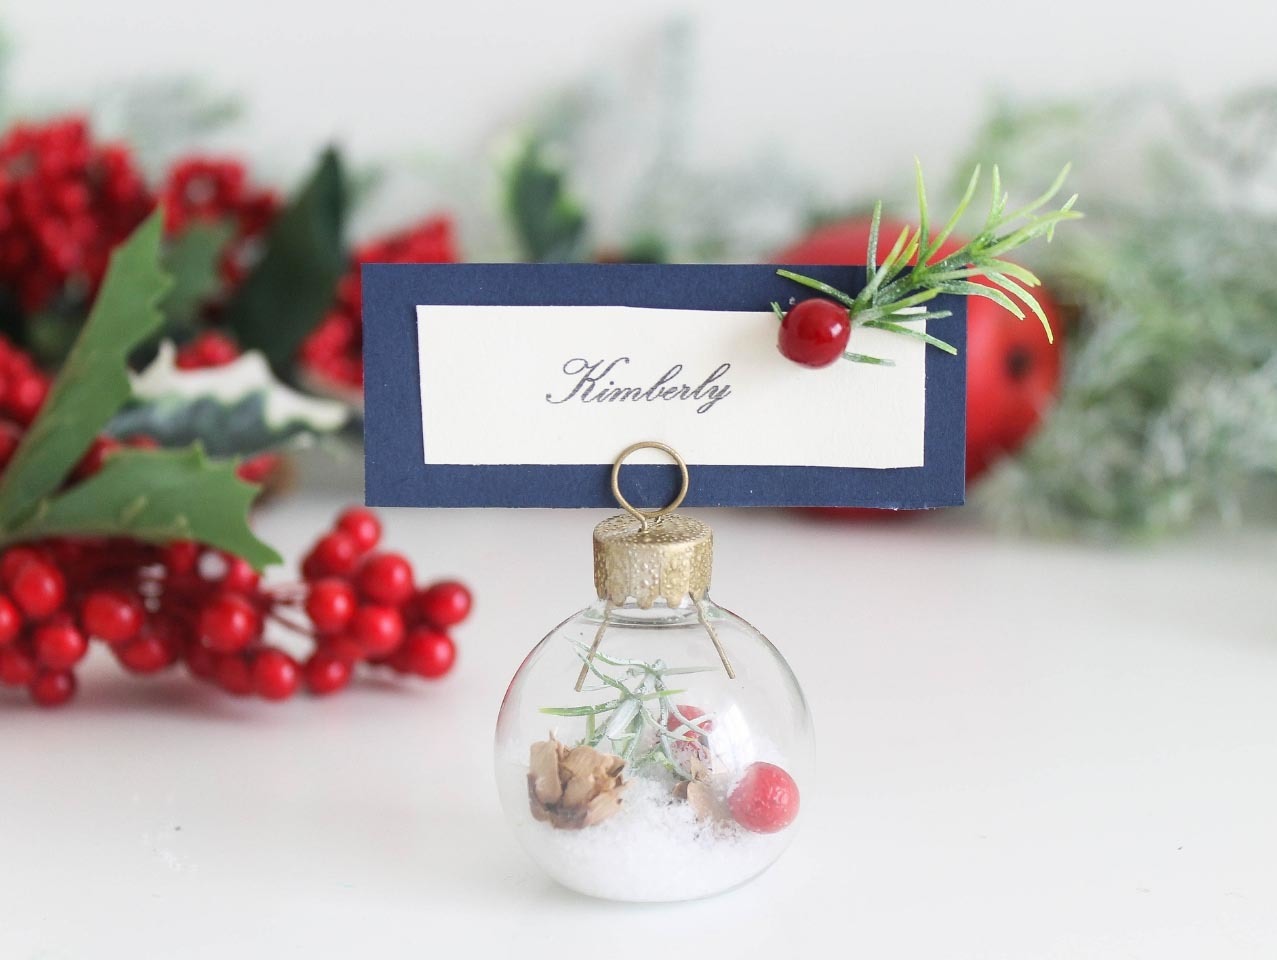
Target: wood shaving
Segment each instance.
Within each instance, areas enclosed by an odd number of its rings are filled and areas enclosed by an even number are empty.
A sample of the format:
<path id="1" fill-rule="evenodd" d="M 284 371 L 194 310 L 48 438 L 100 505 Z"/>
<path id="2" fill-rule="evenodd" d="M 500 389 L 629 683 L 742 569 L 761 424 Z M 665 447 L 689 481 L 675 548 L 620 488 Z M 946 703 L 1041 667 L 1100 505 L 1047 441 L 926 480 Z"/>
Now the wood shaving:
<path id="1" fill-rule="evenodd" d="M 527 779 L 531 812 L 536 819 L 562 829 L 579 829 L 602 822 L 620 809 L 625 785 L 621 775 L 625 765 L 623 758 L 583 745 L 568 749 L 551 734 L 549 739 L 532 744 Z"/>

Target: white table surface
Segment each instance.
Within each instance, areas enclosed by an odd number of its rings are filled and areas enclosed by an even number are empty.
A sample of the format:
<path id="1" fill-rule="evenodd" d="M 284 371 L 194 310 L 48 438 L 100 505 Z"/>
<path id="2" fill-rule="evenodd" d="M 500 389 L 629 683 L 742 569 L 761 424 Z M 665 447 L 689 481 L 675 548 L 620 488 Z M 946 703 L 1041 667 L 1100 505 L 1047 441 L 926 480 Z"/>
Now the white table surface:
<path id="1" fill-rule="evenodd" d="M 491 775 L 491 731 L 505 684 L 530 646 L 591 595 L 590 530 L 599 512 L 387 512 L 389 544 L 410 554 L 423 575 L 462 575 L 477 591 L 476 615 L 456 633 L 462 658 L 454 675 L 436 684 L 368 680 L 332 700 L 297 699 L 281 706 L 233 700 L 177 674 L 150 680 L 126 677 L 98 650 L 73 707 L 39 712 L 15 692 L 0 690 L 0 958 L 62 958 L 599 957 L 1134 958 L 1261 958 L 1277 956 L 1277 534 L 1213 535 L 1143 550 L 1000 540 L 960 517 L 882 526 L 827 525 L 788 512 L 709 513 L 719 540 L 714 598 L 750 619 L 779 645 L 804 683 L 817 724 L 820 770 L 804 798 L 804 829 L 788 853 L 755 883 L 717 898 L 683 905 L 638 907 L 590 901 L 556 887 L 521 853 L 500 814 Z M 260 531 L 294 557 L 341 502 L 323 491 L 297 494 L 262 513 Z"/>

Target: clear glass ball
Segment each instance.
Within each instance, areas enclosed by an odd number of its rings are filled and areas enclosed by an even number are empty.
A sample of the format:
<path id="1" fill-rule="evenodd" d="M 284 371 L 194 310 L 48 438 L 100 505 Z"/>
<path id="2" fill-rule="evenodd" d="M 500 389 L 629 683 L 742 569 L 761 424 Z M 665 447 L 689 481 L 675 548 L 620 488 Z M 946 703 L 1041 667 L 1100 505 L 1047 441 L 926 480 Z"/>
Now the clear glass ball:
<path id="1" fill-rule="evenodd" d="M 623 901 L 677 901 L 707 896 L 737 886 L 764 871 L 794 839 L 814 762 L 810 714 L 797 680 L 778 650 L 748 622 L 704 599 L 699 605 L 688 598 L 679 607 L 593 604 L 559 625 L 533 649 L 514 677 L 504 698 L 496 731 L 496 778 L 504 810 L 525 850 L 559 883 L 587 895 Z M 574 688 L 606 615 L 607 621 L 580 692 Z M 715 634 L 735 676 L 730 677 L 711 637 Z"/>

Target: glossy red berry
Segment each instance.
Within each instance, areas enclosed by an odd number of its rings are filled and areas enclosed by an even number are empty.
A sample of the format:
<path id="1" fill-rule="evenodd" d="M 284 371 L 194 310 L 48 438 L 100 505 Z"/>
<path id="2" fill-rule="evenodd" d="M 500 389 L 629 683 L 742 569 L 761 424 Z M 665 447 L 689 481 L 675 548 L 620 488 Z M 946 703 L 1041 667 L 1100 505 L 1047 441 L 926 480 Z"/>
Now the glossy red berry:
<path id="1" fill-rule="evenodd" d="M 265 649 L 256 654 L 252 663 L 252 672 L 254 688 L 259 695 L 268 700 L 277 701 L 287 699 L 295 693 L 300 681 L 300 670 L 297 663 L 283 651 L 275 649 Z"/>
<path id="2" fill-rule="evenodd" d="M 30 684 L 28 689 L 32 699 L 38 706 L 49 707 L 59 706 L 70 700 L 76 692 L 77 684 L 74 674 L 67 670 L 52 670 L 39 673 Z"/>
<path id="3" fill-rule="evenodd" d="M 446 581 L 434 584 L 419 594 L 416 601 L 417 610 L 420 616 L 432 625 L 441 628 L 451 627 L 463 621 L 470 613 L 472 602 L 470 591 L 461 583 L 454 581 Z"/>
<path id="4" fill-rule="evenodd" d="M 175 645 L 167 640 L 162 634 L 148 631 L 142 635 L 117 647 L 115 651 L 118 661 L 129 671 L 143 675 L 158 672 L 172 665 L 178 660 L 179 652 Z"/>
<path id="5" fill-rule="evenodd" d="M 88 450 L 74 469 L 71 476 L 73 480 L 83 480 L 99 472 L 104 465 L 108 457 L 122 446 L 121 442 L 111 437 L 101 436 L 94 439 Z"/>
<path id="6" fill-rule="evenodd" d="M 50 385 L 49 379 L 38 373 L 29 372 L 21 374 L 10 383 L 5 395 L 5 400 L 9 411 L 18 422 L 24 425 L 30 424 L 35 418 L 47 397 Z"/>
<path id="7" fill-rule="evenodd" d="M 214 664 L 214 679 L 218 686 L 234 696 L 247 696 L 254 691 L 254 682 L 251 668 L 247 659 L 240 653 L 218 654 Z"/>
<path id="8" fill-rule="evenodd" d="M 325 578 L 314 583 L 311 587 L 306 600 L 306 612 L 318 630 L 325 633 L 331 633 L 343 630 L 350 622 L 358 605 L 355 591 L 348 581 L 336 578 Z"/>
<path id="9" fill-rule="evenodd" d="M 795 781 L 785 770 L 771 763 L 755 762 L 749 766 L 729 797 L 728 804 L 733 817 L 741 826 L 753 832 L 773 833 L 783 829 L 793 822 L 799 812 L 799 793 Z"/>
<path id="10" fill-rule="evenodd" d="M 201 550 L 200 545 L 192 541 L 174 541 L 164 546 L 162 554 L 162 562 L 170 574 L 181 576 L 189 575 L 195 572 L 199 561 Z"/>
<path id="11" fill-rule="evenodd" d="M 22 627 L 22 615 L 18 608 L 7 596 L 0 594 L 0 647 L 7 646 L 17 639 Z"/>
<path id="12" fill-rule="evenodd" d="M 221 586 L 226 589 L 246 593 L 256 590 L 260 582 L 260 576 L 250 563 L 242 558 L 222 552 L 221 556 L 225 563 L 226 568 L 220 579 Z"/>
<path id="13" fill-rule="evenodd" d="M 65 670 L 79 662 L 87 654 L 88 644 L 83 634 L 71 622 L 55 620 L 41 625 L 33 634 L 33 645 L 36 658 L 41 665 L 51 670 Z"/>
<path id="14" fill-rule="evenodd" d="M 803 365 L 816 368 L 828 366 L 841 358 L 848 344 L 851 331 L 849 312 L 846 307 L 825 299 L 812 298 L 800 302 L 787 311 L 780 327 L 778 343 L 780 351 L 787 358 Z"/>
<path id="15" fill-rule="evenodd" d="M 327 695 L 343 689 L 349 682 L 352 672 L 351 664 L 347 660 L 321 652 L 316 652 L 306 662 L 303 669 L 306 684 L 311 693 L 318 695 Z"/>
<path id="16" fill-rule="evenodd" d="M 208 602 L 201 611 L 199 618 L 199 632 L 205 643 L 213 650 L 224 653 L 230 653 L 241 650 L 256 638 L 261 627 L 260 616 L 256 609 L 248 599 L 237 593 L 226 592 L 218 595 Z"/>
<path id="17" fill-rule="evenodd" d="M 33 548 L 25 546 L 17 546 L 6 550 L 0 560 L 0 578 L 11 588 L 19 573 L 25 566 L 34 561 L 43 561 L 42 554 Z"/>
<path id="18" fill-rule="evenodd" d="M 32 560 L 19 568 L 10 583 L 10 592 L 13 599 L 26 616 L 35 620 L 43 620 L 61 608 L 66 598 L 65 580 L 57 568 L 43 560 Z"/>
<path id="19" fill-rule="evenodd" d="M 35 678 L 37 671 L 37 666 L 33 658 L 27 653 L 15 647 L 7 647 L 0 650 L 0 683 L 12 686 L 26 686 Z"/>
<path id="20" fill-rule="evenodd" d="M 196 369 L 221 366 L 229 364 L 241 354 L 235 340 L 224 334 L 216 331 L 204 331 L 178 351 L 175 363 L 179 369 Z"/>
<path id="21" fill-rule="evenodd" d="M 183 658 L 190 673 L 195 677 L 206 680 L 215 679 L 217 663 L 219 655 L 202 644 L 189 644 L 183 654 Z"/>
<path id="22" fill-rule="evenodd" d="M 374 512 L 366 508 L 352 507 L 343 512 L 338 518 L 337 529 L 351 536 L 355 541 L 362 553 L 372 550 L 380 540 L 382 531 L 380 521 Z"/>
<path id="23" fill-rule="evenodd" d="M 349 631 L 317 638 L 316 645 L 317 652 L 325 655 L 351 664 L 368 658 L 367 652 L 355 637 Z"/>
<path id="24" fill-rule="evenodd" d="M 403 640 L 404 632 L 404 625 L 399 611 L 392 607 L 373 605 L 363 605 L 356 610 L 351 626 L 351 636 L 367 656 L 383 656 L 395 650 Z"/>
<path id="25" fill-rule="evenodd" d="M 326 535 L 317 542 L 311 553 L 315 564 L 314 568 L 319 576 L 349 576 L 354 573 L 361 553 L 355 540 L 344 532 L 334 532 Z"/>
<path id="26" fill-rule="evenodd" d="M 86 596 L 81 608 L 81 624 L 90 635 L 113 645 L 133 639 L 141 628 L 145 612 L 139 598 L 135 595 L 116 590 L 94 590 Z"/>
<path id="27" fill-rule="evenodd" d="M 449 672 L 455 661 L 455 646 L 447 634 L 424 627 L 417 627 L 410 631 L 395 655 L 395 666 L 426 678 L 438 678 Z"/>
<path id="28" fill-rule="evenodd" d="M 375 603 L 398 607 L 409 599 L 414 591 L 412 567 L 405 557 L 397 553 L 388 552 L 370 555 L 359 569 L 357 583 L 360 594 L 366 599 Z"/>

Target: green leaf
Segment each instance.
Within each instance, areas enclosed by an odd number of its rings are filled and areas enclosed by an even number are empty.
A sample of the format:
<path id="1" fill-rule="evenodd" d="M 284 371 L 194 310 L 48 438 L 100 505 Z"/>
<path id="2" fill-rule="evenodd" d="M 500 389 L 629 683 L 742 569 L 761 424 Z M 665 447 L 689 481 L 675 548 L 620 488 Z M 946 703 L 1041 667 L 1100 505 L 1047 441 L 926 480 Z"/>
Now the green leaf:
<path id="1" fill-rule="evenodd" d="M 184 446 L 199 440 L 212 456 L 249 455 L 278 447 L 288 440 L 330 434 L 344 427 L 350 416 L 349 407 L 338 401 L 313 397 L 296 391 L 276 379 L 261 352 L 247 351 L 231 363 L 219 367 L 185 370 L 176 366 L 176 349 L 170 341 L 163 342 L 154 361 L 144 371 L 132 377 L 132 400 L 107 424 L 107 432 L 121 439 L 143 434 L 154 438 L 164 447 Z"/>
<path id="2" fill-rule="evenodd" d="M 192 330 L 197 309 L 222 287 L 220 267 L 221 255 L 233 232 L 232 224 L 224 221 L 191 224 L 170 241 L 163 255 L 163 266 L 173 279 L 173 286 L 162 303 L 166 321 L 166 332 L 171 336 L 184 334 Z"/>
<path id="3" fill-rule="evenodd" d="M 159 264 L 162 215 L 154 212 L 112 254 L 109 267 L 86 323 L 59 374 L 42 409 L 0 477 L 0 529 L 10 529 L 25 518 L 40 499 L 59 487 L 99 432 L 129 396 L 130 388 L 126 372 L 126 359 L 131 350 L 161 327 L 162 315 L 158 307 L 172 283 Z"/>
<path id="4" fill-rule="evenodd" d="M 348 267 L 342 238 L 347 204 L 347 187 L 338 152 L 330 148 L 324 152 L 313 175 L 275 220 L 266 236 L 263 256 L 227 306 L 226 319 L 243 348 L 260 350 L 280 375 L 287 376 L 302 340 L 330 307 L 338 281 Z"/>
<path id="5" fill-rule="evenodd" d="M 786 278 L 824 294 L 829 297 L 839 301 L 850 308 L 855 305 L 855 300 L 845 293 L 823 282 L 807 276 L 795 273 L 786 269 L 777 269 L 777 275 Z"/>
<path id="6" fill-rule="evenodd" d="M 884 330 L 918 339 L 938 348 L 952 355 L 957 355 L 957 349 L 950 344 L 923 331 L 907 327 L 900 324 L 884 320 L 871 320 L 862 325 L 869 327 Z"/>
<path id="7" fill-rule="evenodd" d="M 858 353 L 846 352 L 843 355 L 843 359 L 853 362 L 874 365 L 895 366 L 894 360 L 880 358 Z"/>
<path id="8" fill-rule="evenodd" d="M 234 462 L 209 460 L 198 445 L 180 450 L 120 450 L 109 457 L 100 472 L 53 497 L 43 500 L 33 514 L 3 535 L 6 543 L 60 536 L 121 536 L 159 543 L 188 538 L 236 554 L 258 568 L 282 561 L 277 553 L 253 534 L 247 523 L 248 510 L 259 488 L 236 477 Z"/>
<path id="9" fill-rule="evenodd" d="M 546 156 L 541 141 L 529 137 L 508 167 L 505 191 L 505 207 L 524 258 L 533 262 L 567 262 L 581 259 L 584 252 L 586 217 L 581 205 L 568 189 L 566 177 L 561 167 Z"/>

